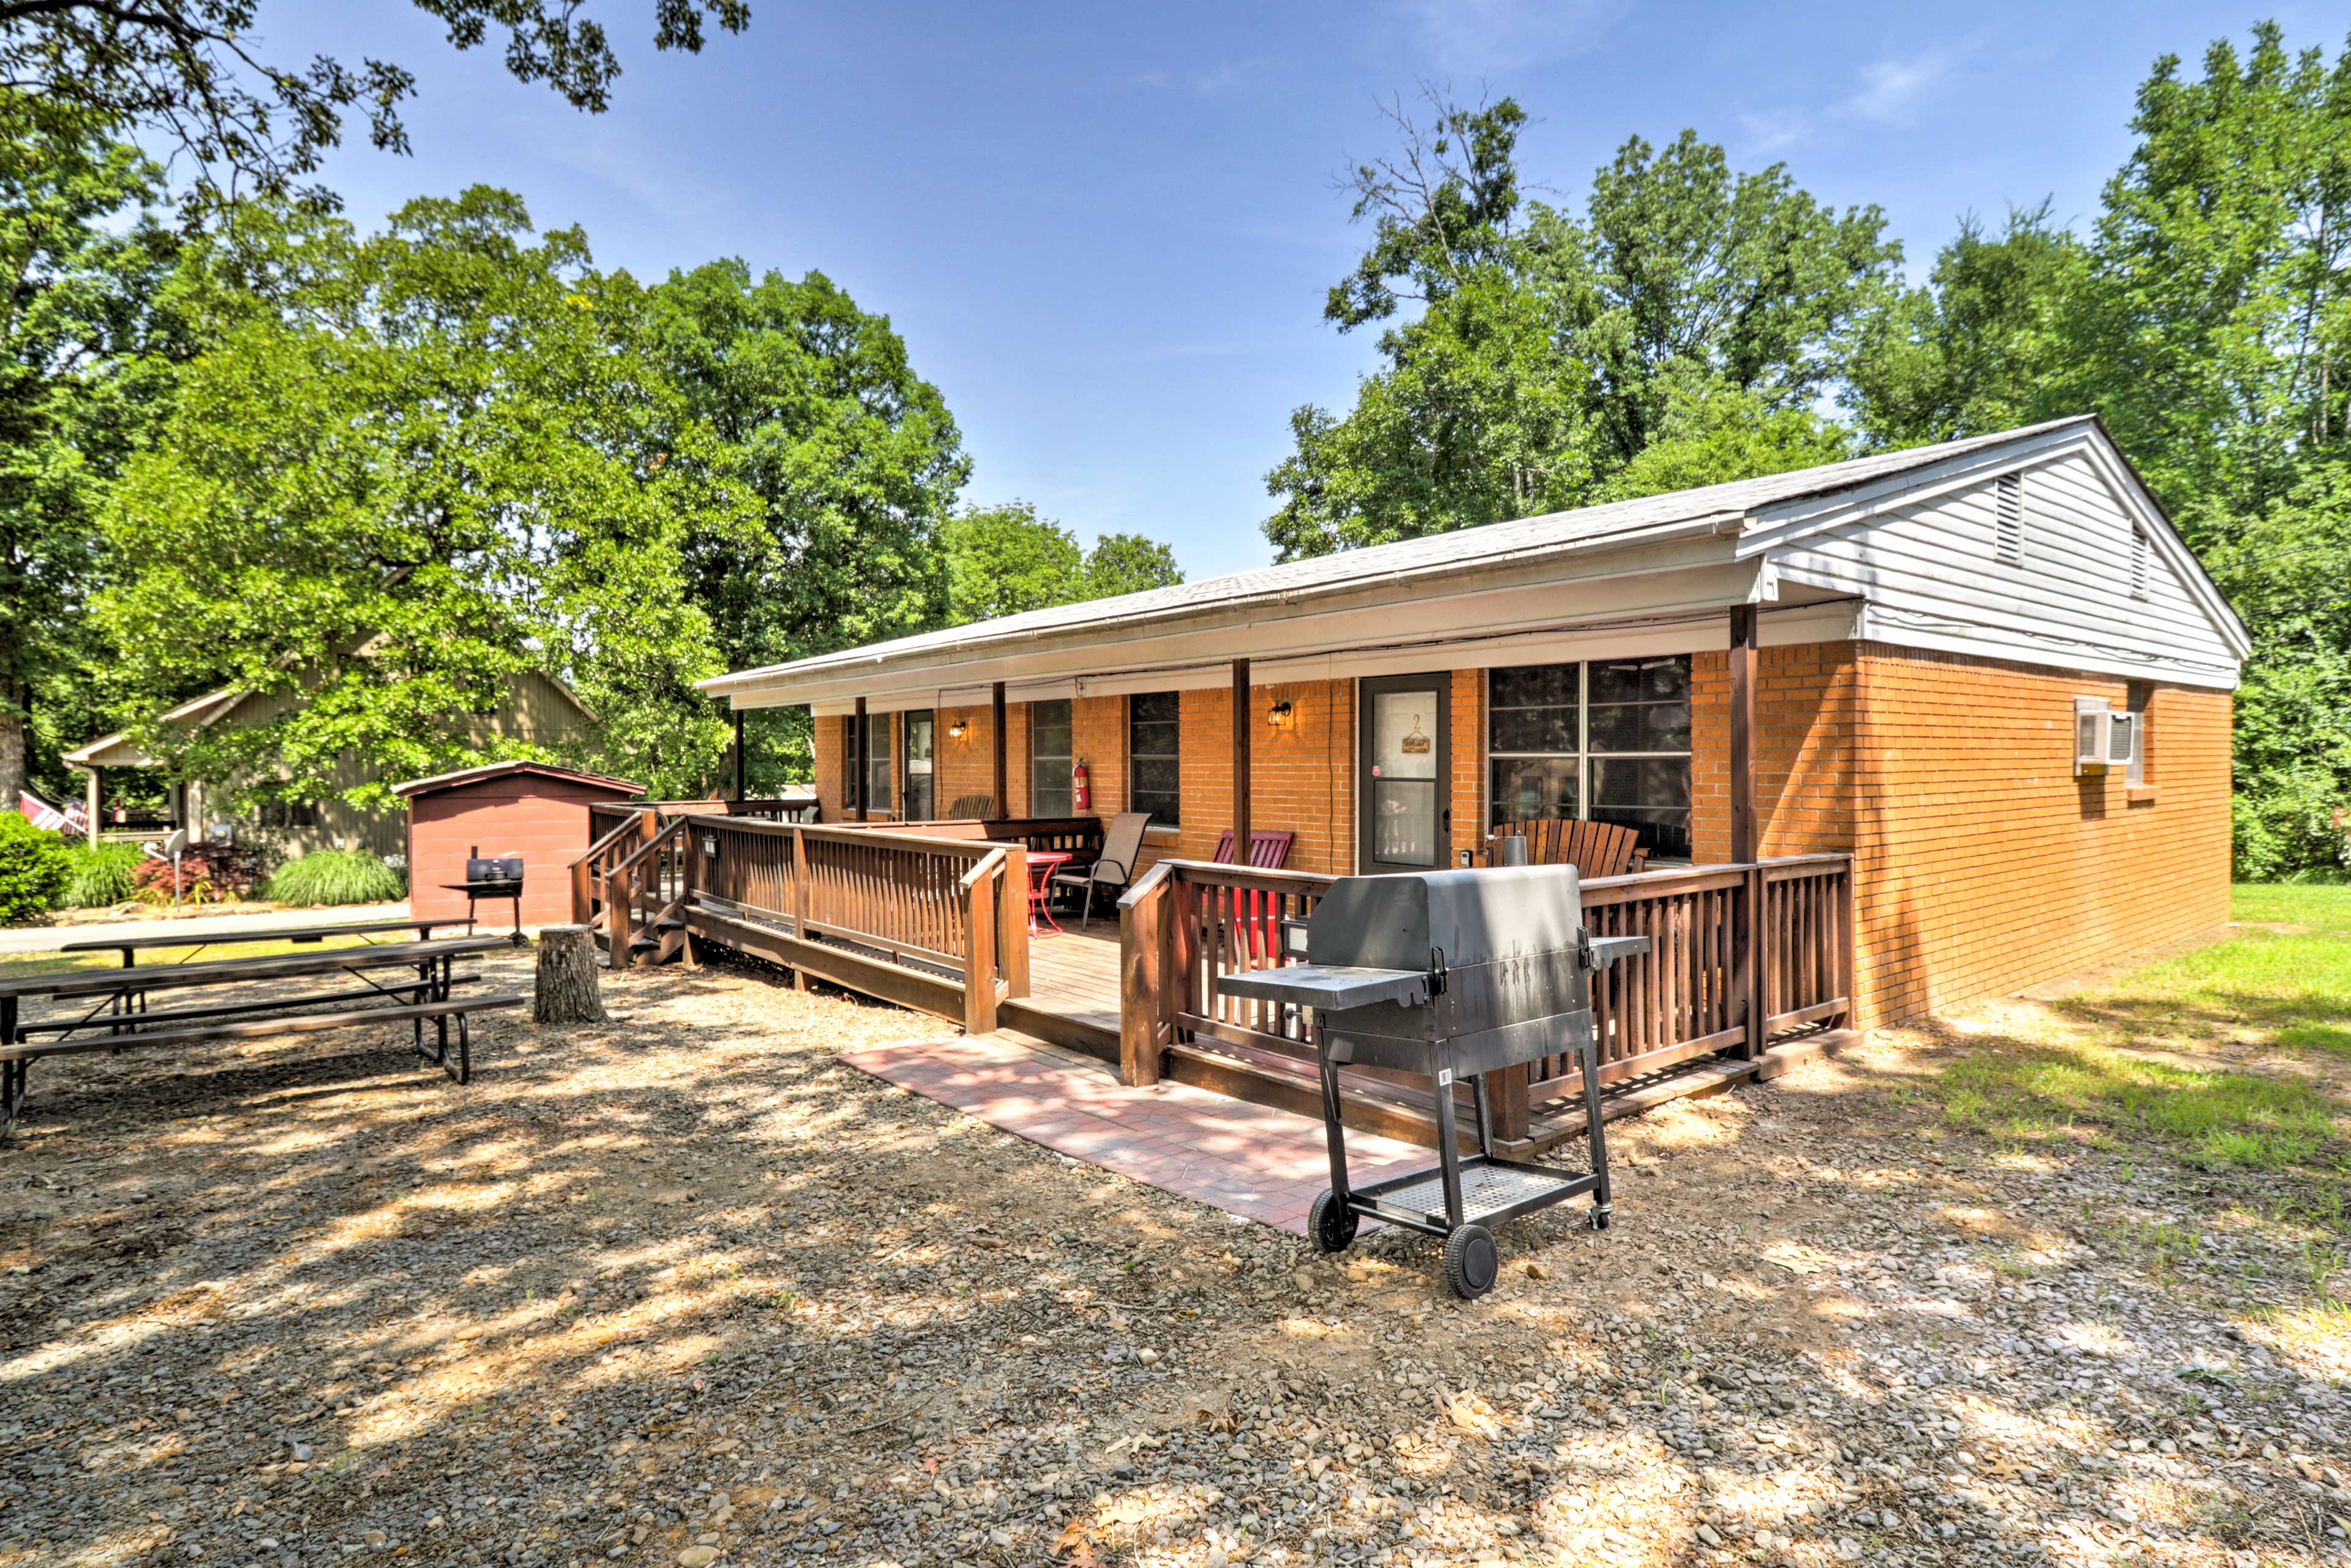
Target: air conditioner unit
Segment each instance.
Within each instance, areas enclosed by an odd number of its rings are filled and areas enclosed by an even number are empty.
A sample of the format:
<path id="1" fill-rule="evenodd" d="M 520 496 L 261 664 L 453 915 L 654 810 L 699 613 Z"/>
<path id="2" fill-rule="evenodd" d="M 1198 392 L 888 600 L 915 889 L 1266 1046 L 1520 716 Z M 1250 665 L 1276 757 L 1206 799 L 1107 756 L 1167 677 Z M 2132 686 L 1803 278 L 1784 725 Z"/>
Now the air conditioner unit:
<path id="1" fill-rule="evenodd" d="M 2075 777 L 2101 777 L 2114 769 L 2127 770 L 2136 758 L 2138 741 L 2138 716 L 2136 713 L 2112 711 L 2105 698 L 2076 698 L 2075 703 Z"/>

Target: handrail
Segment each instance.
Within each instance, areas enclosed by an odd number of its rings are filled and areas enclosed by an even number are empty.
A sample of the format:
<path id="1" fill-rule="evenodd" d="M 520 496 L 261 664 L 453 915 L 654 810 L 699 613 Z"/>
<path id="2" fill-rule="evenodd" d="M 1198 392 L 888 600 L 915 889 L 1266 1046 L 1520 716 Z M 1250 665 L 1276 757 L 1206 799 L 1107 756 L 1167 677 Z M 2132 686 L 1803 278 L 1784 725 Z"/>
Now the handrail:
<path id="1" fill-rule="evenodd" d="M 1615 1082 L 1719 1051 L 1760 1058 L 1771 1038 L 1792 1030 L 1849 1025 L 1853 1015 L 1854 856 L 1834 852 L 1643 872 L 1582 881 L 1585 922 L 1593 936 L 1646 936 L 1651 949 L 1593 977 L 1591 1001 L 1603 1082 Z M 1220 977 L 1290 962 L 1278 937 L 1283 921 L 1308 915 L 1336 877 L 1182 860 L 1160 860 L 1122 896 L 1121 1081 L 1155 1082 L 1165 1048 L 1201 1034 L 1301 1056 L 1311 1047 L 1298 1013 L 1222 994 Z M 1495 1075 L 1489 1087 L 1498 1136 L 1524 1138 L 1531 1103 L 1580 1089 L 1573 1059 L 1562 1056 Z"/>
<path id="2" fill-rule="evenodd" d="M 683 819 L 656 830 L 654 836 L 648 838 L 637 848 L 613 867 L 613 874 L 624 873 L 632 870 L 637 862 L 664 846 L 666 841 L 687 831 L 686 820 Z"/>
<path id="3" fill-rule="evenodd" d="M 993 846 L 988 854 L 981 858 L 958 882 L 959 889 L 967 894 L 972 892 L 978 883 L 992 874 L 999 873 L 1008 855 L 1003 845 Z"/>

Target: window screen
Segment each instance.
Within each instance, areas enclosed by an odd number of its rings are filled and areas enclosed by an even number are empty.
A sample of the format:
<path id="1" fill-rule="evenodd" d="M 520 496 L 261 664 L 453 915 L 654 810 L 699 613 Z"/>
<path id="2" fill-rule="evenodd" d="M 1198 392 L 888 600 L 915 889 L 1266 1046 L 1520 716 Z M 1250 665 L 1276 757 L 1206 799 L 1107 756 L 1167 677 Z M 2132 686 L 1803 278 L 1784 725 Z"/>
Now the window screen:
<path id="1" fill-rule="evenodd" d="M 1067 817 L 1072 813 L 1071 772 L 1071 704 L 1067 698 L 1031 703 L 1029 746 L 1030 769 L 1029 814 L 1033 817 Z"/>
<path id="2" fill-rule="evenodd" d="M 911 821 L 927 821 L 935 819 L 934 757 L 935 714 L 929 709 L 907 712 L 904 719 L 906 758 L 904 779 L 904 817 Z"/>
<path id="3" fill-rule="evenodd" d="M 1497 669 L 1489 674 L 1489 820 L 1493 826 L 1514 821 L 1582 817 L 1634 827 L 1653 858 L 1685 858 L 1690 853 L 1690 750 L 1689 658 L 1679 654 L 1636 659 Z"/>
<path id="4" fill-rule="evenodd" d="M 1177 825 L 1180 821 L 1180 697 L 1176 692 L 1134 695 L 1129 698 L 1129 810 L 1147 812 L 1154 825 Z"/>

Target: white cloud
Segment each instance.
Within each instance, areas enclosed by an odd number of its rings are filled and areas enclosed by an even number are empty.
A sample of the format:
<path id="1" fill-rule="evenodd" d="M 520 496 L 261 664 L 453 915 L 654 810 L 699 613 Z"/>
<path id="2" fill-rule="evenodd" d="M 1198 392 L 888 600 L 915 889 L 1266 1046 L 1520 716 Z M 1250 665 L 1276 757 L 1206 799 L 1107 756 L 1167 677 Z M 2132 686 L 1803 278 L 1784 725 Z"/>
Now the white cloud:
<path id="1" fill-rule="evenodd" d="M 1907 125 L 1914 109 L 1949 76 L 1952 61 L 1946 53 L 1936 51 L 1912 60 L 1881 60 L 1862 68 L 1863 88 L 1838 105 L 1849 116 L 1876 123 Z"/>
<path id="2" fill-rule="evenodd" d="M 1884 58 L 1863 66 L 1855 89 L 1819 107 L 1786 106 L 1738 111 L 1744 136 L 1741 150 L 1752 155 L 1773 155 L 1797 145 L 1834 136 L 1860 125 L 1898 129 L 1913 126 L 1918 111 L 1950 81 L 1963 51 L 1939 47 L 1908 58 Z"/>
<path id="3" fill-rule="evenodd" d="M 1414 34 L 1435 65 L 1447 70 L 1480 71 L 1552 61 L 1593 48 L 1626 8 L 1624 0 L 1393 0 L 1394 12 Z"/>

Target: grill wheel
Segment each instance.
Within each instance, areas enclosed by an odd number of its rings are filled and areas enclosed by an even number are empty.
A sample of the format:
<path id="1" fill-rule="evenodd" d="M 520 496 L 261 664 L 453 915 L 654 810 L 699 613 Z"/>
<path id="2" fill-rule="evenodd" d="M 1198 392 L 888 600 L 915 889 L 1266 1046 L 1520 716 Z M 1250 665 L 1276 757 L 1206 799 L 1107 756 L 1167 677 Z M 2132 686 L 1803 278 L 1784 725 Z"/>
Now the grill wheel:
<path id="1" fill-rule="evenodd" d="M 1326 1188 L 1314 1201 L 1310 1209 L 1309 1221 L 1310 1234 L 1321 1253 L 1331 1254 L 1345 1250 L 1357 1234 L 1359 1217 L 1338 1202 L 1333 1192 Z"/>
<path id="2" fill-rule="evenodd" d="M 1491 1234 L 1484 1227 L 1467 1223 L 1450 1231 L 1444 1247 L 1444 1264 L 1447 1281 L 1458 1296 L 1467 1301 L 1486 1293 L 1495 1284 L 1499 1272 L 1499 1252 Z"/>

